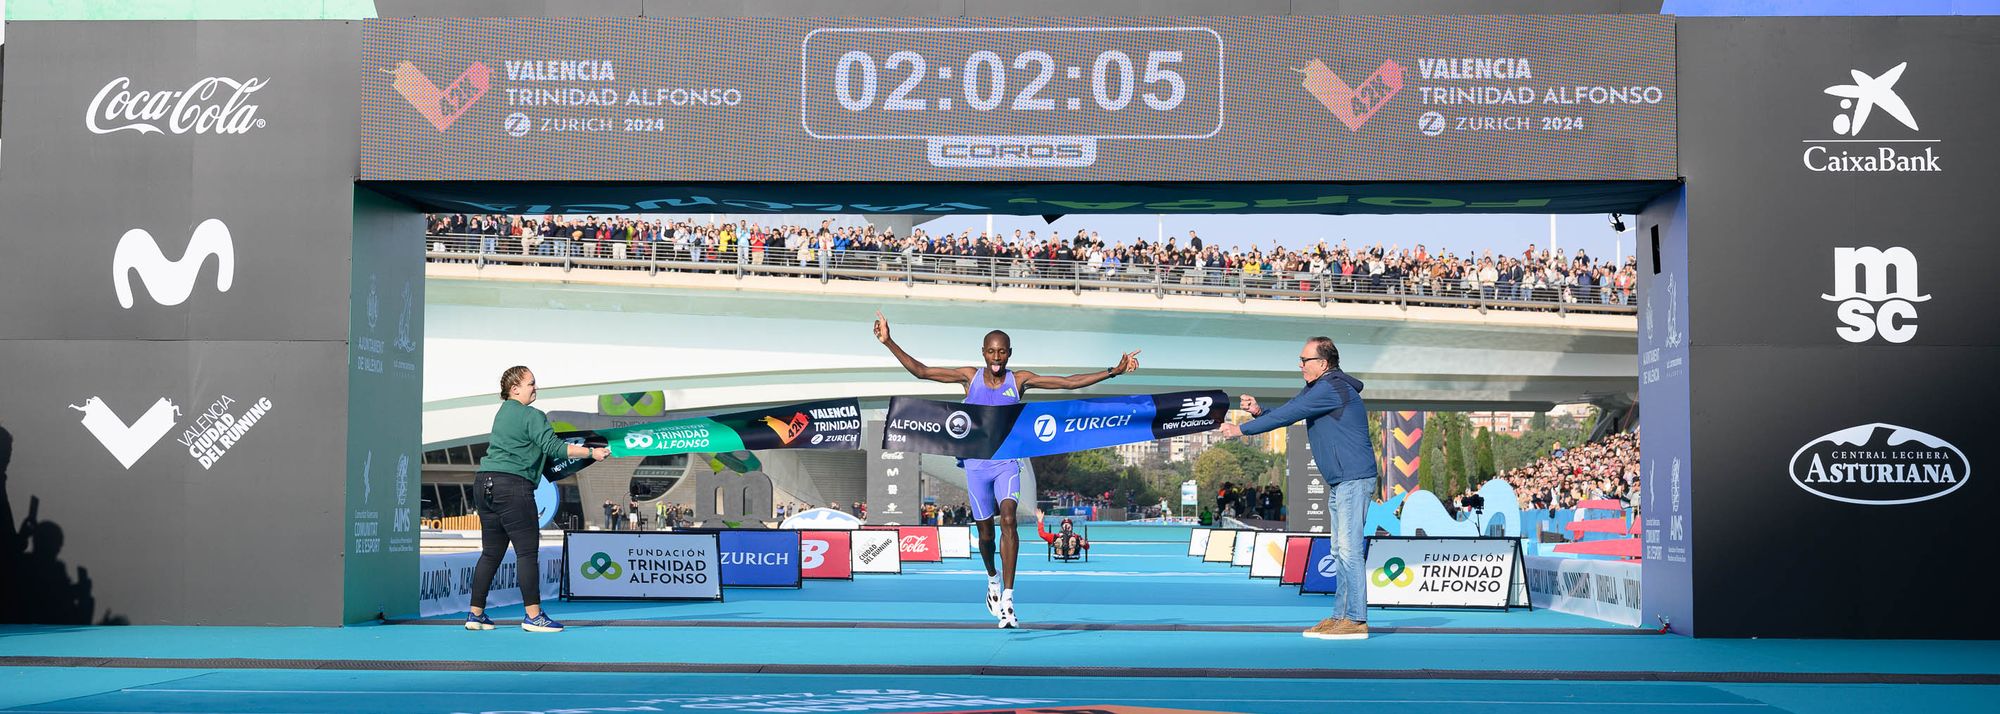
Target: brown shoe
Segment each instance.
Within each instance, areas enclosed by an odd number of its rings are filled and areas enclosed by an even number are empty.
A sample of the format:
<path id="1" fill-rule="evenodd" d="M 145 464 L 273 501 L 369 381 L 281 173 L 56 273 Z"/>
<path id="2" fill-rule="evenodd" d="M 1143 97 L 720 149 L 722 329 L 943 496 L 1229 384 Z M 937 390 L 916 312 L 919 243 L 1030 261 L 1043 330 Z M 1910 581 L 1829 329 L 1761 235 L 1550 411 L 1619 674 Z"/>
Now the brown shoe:
<path id="1" fill-rule="evenodd" d="M 1335 635 L 1346 631 L 1352 623 L 1344 618 L 1328 618 L 1303 632 L 1303 637 L 1315 639 L 1336 639 Z"/>
<path id="2" fill-rule="evenodd" d="M 1312 631 L 1307 631 L 1306 636 L 1317 639 L 1332 640 L 1362 640 L 1367 639 L 1368 635 L 1367 625 L 1363 622 L 1340 619 L 1326 631 L 1316 634 Z"/>

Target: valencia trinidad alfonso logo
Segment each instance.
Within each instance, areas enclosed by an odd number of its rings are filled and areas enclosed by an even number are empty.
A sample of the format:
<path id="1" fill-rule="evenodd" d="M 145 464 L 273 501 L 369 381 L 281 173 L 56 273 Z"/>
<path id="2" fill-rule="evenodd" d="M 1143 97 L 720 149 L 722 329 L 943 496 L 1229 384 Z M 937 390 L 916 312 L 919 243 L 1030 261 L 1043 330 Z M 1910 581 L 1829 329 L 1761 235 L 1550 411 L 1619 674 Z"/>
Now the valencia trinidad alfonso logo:
<path id="1" fill-rule="evenodd" d="M 114 286 L 120 306 L 128 310 L 135 306 L 131 281 L 135 272 L 155 302 L 167 306 L 179 305 L 188 299 L 196 286 L 201 268 L 212 255 L 216 260 L 216 289 L 220 292 L 228 292 L 233 284 L 235 253 L 231 234 L 227 226 L 219 219 L 208 219 L 197 225 L 180 260 L 168 259 L 151 234 L 142 229 L 131 229 L 120 237 L 113 255 Z"/>
<path id="2" fill-rule="evenodd" d="M 1852 83 L 1827 86 L 1822 90 L 1823 94 L 1838 98 L 1839 111 L 1830 122 L 1836 138 L 1806 140 L 1802 160 L 1807 170 L 1818 173 L 1904 173 L 1941 171 L 1937 139 L 1923 138 L 1915 134 L 1919 129 L 1915 116 L 1895 87 L 1910 65 L 1905 61 L 1874 75 L 1859 69 L 1848 69 Z M 1908 132 L 1899 136 L 1875 130 L 1868 138 L 1862 136 L 1865 127 L 1885 125 L 1882 121 L 1870 122 L 1878 113 L 1891 118 Z"/>
<path id="3" fill-rule="evenodd" d="M 772 416 L 766 416 L 762 418 L 763 422 L 777 434 L 783 444 L 790 445 L 799 435 L 803 434 L 811 421 L 804 413 L 800 412 L 794 414 L 789 422 Z"/>
<path id="4" fill-rule="evenodd" d="M 1393 59 L 1387 60 L 1357 86 L 1350 86 L 1319 59 L 1313 59 L 1304 69 L 1294 69 L 1303 75 L 1302 86 L 1339 119 L 1350 131 L 1357 131 L 1403 89 L 1405 82 L 1405 69 Z"/>
<path id="5" fill-rule="evenodd" d="M 491 88 L 492 71 L 481 62 L 473 62 L 447 87 L 440 89 L 420 70 L 412 63 L 405 61 L 397 64 L 390 73 L 393 77 L 393 87 L 439 132 L 447 131 L 460 116 L 471 109 Z"/>

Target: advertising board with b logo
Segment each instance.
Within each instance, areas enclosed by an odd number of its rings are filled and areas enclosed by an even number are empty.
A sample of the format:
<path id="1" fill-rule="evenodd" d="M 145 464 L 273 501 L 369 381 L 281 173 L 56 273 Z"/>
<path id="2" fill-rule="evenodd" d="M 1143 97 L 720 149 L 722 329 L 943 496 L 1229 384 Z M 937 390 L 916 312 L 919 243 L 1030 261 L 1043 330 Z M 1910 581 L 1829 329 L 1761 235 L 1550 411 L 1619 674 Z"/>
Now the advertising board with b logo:
<path id="1" fill-rule="evenodd" d="M 567 599 L 722 600 L 721 546 L 718 533 L 656 532 L 619 533 L 572 531 L 565 534 L 562 592 Z"/>
<path id="2" fill-rule="evenodd" d="M 799 532 L 799 548 L 801 576 L 807 579 L 840 579 L 851 580 L 854 572 L 852 531 L 843 530 L 807 530 Z"/>

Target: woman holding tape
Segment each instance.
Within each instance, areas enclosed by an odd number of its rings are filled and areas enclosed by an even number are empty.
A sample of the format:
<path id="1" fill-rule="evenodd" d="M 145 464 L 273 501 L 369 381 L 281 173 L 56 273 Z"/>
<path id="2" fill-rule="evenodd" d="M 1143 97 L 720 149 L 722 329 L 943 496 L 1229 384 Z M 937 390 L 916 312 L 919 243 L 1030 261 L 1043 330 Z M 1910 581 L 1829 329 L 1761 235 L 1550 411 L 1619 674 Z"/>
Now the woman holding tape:
<path id="1" fill-rule="evenodd" d="M 475 476 L 475 501 L 482 532 L 482 552 L 475 568 L 470 610 L 464 627 L 469 630 L 493 630 L 496 626 L 484 613 L 488 593 L 510 541 L 515 553 L 516 573 L 526 613 L 521 629 L 531 632 L 561 632 L 564 625 L 549 618 L 540 606 L 539 547 L 540 531 L 534 493 L 550 460 L 568 458 L 608 459 L 608 449 L 569 444 L 556 436 L 544 412 L 530 406 L 538 396 L 535 375 L 523 365 L 508 368 L 500 378 L 502 404 L 495 416 L 488 449 Z"/>

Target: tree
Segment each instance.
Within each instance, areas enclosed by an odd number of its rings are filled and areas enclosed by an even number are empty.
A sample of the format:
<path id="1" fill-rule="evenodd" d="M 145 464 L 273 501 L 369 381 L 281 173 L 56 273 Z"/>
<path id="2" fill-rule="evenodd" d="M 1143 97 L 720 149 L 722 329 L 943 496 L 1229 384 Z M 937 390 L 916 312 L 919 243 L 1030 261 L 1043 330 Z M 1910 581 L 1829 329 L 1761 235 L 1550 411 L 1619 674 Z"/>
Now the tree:
<path id="1" fill-rule="evenodd" d="M 1482 428 L 1478 433 L 1476 442 L 1475 465 L 1478 484 L 1482 484 L 1498 475 L 1496 467 L 1495 456 L 1493 449 L 1493 436 L 1490 430 Z"/>
<path id="2" fill-rule="evenodd" d="M 1442 440 L 1428 433 L 1420 445 L 1420 457 L 1417 489 L 1437 494 L 1437 483 L 1436 470 L 1442 459 Z M 1434 430 L 1436 421 L 1426 421 L 1430 426 L 1429 430 Z"/>
<path id="3" fill-rule="evenodd" d="M 1454 413 L 1446 421 L 1444 455 L 1445 466 L 1443 484 L 1444 493 L 1439 493 L 1440 498 L 1447 501 L 1463 491 L 1466 481 L 1465 447 L 1463 441 L 1462 415 Z"/>
<path id="4" fill-rule="evenodd" d="M 1226 449 L 1210 448 L 1203 451 L 1195 460 L 1192 471 L 1197 484 L 1199 502 L 1213 508 L 1217 491 L 1224 482 L 1232 482 L 1240 485 L 1245 482 L 1245 474 L 1239 460 Z"/>

